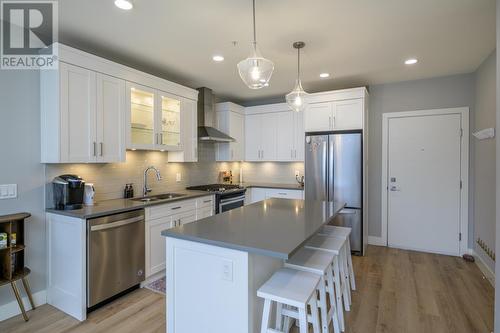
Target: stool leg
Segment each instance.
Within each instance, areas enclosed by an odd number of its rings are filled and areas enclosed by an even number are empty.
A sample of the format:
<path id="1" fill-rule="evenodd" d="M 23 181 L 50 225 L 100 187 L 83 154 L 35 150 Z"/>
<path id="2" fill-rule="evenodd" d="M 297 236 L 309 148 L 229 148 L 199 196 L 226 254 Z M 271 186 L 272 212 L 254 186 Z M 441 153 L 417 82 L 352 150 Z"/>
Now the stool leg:
<path id="1" fill-rule="evenodd" d="M 312 319 L 313 331 L 315 333 L 321 333 L 321 331 L 319 321 L 319 317 L 317 299 L 316 295 L 314 295 L 314 297 L 310 300 L 309 304 L 311 308 L 311 315 Z M 327 328 L 326 333 L 328 333 L 328 329 Z"/>
<path id="2" fill-rule="evenodd" d="M 11 285 L 16 298 L 19 306 L 21 310 L 23 317 L 25 321 L 28 321 L 29 319 L 26 313 L 21 296 L 17 287 L 14 281 L 10 283 L 12 284 Z"/>
<path id="3" fill-rule="evenodd" d="M 339 256 L 339 266 L 341 282 L 342 291 L 343 295 L 344 307 L 346 311 L 350 311 L 350 301 L 349 297 L 350 291 L 350 287 L 348 283 L 348 279 L 346 274 L 345 255 L 345 251 L 341 249 Z"/>
<path id="4" fill-rule="evenodd" d="M 300 329 L 299 332 L 302 333 L 308 333 L 308 324 L 306 308 L 307 305 L 304 305 L 304 307 L 300 307 L 299 310 L 299 325 Z"/>
<path id="5" fill-rule="evenodd" d="M 329 300 L 330 302 L 333 319 L 333 323 L 334 333 L 340 333 L 339 319 L 335 299 L 334 288 L 334 284 L 333 271 L 331 266 L 327 272 L 327 278 L 328 286 Z"/>
<path id="6" fill-rule="evenodd" d="M 338 255 L 334 259 L 333 263 L 334 285 L 335 289 L 336 303 L 337 311 L 339 319 L 340 327 L 342 331 L 345 331 L 345 326 L 343 313 L 342 296 L 340 281 L 340 275 Z"/>
<path id="7" fill-rule="evenodd" d="M 352 290 L 356 290 L 356 285 L 355 278 L 352 261 L 351 249 L 350 242 L 349 238 L 347 238 L 347 249 L 348 261 L 349 271 L 351 286 Z"/>
<path id="8" fill-rule="evenodd" d="M 329 322 L 327 312 L 326 290 L 324 277 L 322 277 L 320 281 L 320 283 L 318 287 L 319 289 L 319 306 L 321 314 L 321 322 L 323 330 L 324 333 L 328 333 L 328 326 Z"/>
<path id="9" fill-rule="evenodd" d="M 33 311 L 35 308 L 35 304 L 32 295 L 31 291 L 30 286 L 26 277 L 22 279 L 22 281 L 23 285 L 26 292 L 31 305 Z"/>
<path id="10" fill-rule="evenodd" d="M 266 298 L 264 304 L 263 313 L 261 327 L 261 333 L 268 333 L 270 315 L 271 311 L 271 300 L 267 299 Z"/>
<path id="11" fill-rule="evenodd" d="M 282 321 L 283 323 L 282 316 L 282 312 L 283 304 L 278 302 L 276 302 L 276 313 L 275 328 L 280 331 L 282 330 Z"/>
<path id="12" fill-rule="evenodd" d="M 350 277 L 348 263 L 348 257 L 349 257 L 347 253 L 347 242 L 346 242 L 343 247 L 344 255 L 344 264 L 345 276 L 346 286 L 349 304 L 350 305 L 352 304 L 351 289 L 350 281 Z"/>

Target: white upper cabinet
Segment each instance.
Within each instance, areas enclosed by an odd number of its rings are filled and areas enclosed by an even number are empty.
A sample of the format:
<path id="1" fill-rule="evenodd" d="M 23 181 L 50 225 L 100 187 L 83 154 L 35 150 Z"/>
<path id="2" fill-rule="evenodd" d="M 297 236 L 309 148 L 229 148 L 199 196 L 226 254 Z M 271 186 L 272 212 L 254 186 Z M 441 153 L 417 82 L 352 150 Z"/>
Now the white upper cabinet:
<path id="1" fill-rule="evenodd" d="M 216 157 L 217 161 L 243 161 L 245 158 L 245 115 L 243 107 L 233 103 L 226 102 L 216 104 L 216 125 L 219 130 L 235 139 L 235 142 L 225 143 L 218 143 L 216 149 L 217 154 Z"/>
<path id="2" fill-rule="evenodd" d="M 247 108 L 245 138 L 246 147 L 245 156 L 245 161 L 303 161 L 304 157 L 304 130 L 303 113 L 294 112 L 284 103 L 277 104 L 265 105 Z"/>
<path id="3" fill-rule="evenodd" d="M 45 73 L 41 73 L 41 106 L 42 118 L 41 157 L 42 163 L 91 163 L 120 162 L 125 160 L 124 129 L 125 93 L 125 82 L 119 79 L 66 63 L 60 62 L 58 71 L 40 71 Z"/>
<path id="4" fill-rule="evenodd" d="M 181 101 L 180 115 L 181 133 L 181 143 L 182 151 L 169 151 L 168 156 L 168 162 L 197 162 L 198 160 L 197 114 L 197 102 L 189 99 L 183 98 Z"/>
<path id="5" fill-rule="evenodd" d="M 366 111 L 364 105 L 368 95 L 365 87 L 312 94 L 311 93 L 310 103 L 305 112 L 304 119 L 306 132 L 316 132 L 340 130 L 356 130 L 363 129 L 364 120 Z"/>
<path id="6" fill-rule="evenodd" d="M 40 71 L 41 107 L 41 163 L 109 163 L 125 161 L 125 149 L 141 149 L 167 151 L 187 151 L 183 154 L 182 161 L 197 161 L 196 114 L 197 91 L 133 69 L 58 43 L 59 53 L 59 70 Z"/>
<path id="7" fill-rule="evenodd" d="M 97 78 L 97 131 L 96 135 L 99 153 L 97 159 L 100 162 L 110 163 L 112 162 L 125 161 L 125 133 L 124 129 L 125 117 L 125 102 L 126 84 L 124 80 L 119 79 L 103 74 L 97 73 L 96 80 Z"/>

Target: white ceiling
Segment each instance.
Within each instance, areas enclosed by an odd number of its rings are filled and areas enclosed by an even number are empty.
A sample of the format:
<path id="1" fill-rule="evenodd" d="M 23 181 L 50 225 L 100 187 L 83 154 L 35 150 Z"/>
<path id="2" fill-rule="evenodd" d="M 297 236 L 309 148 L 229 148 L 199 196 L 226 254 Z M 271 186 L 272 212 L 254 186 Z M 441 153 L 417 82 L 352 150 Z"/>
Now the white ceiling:
<path id="1" fill-rule="evenodd" d="M 301 40 L 306 43 L 302 64 L 304 88 L 310 92 L 471 72 L 495 49 L 495 0 L 257 0 L 257 37 L 263 55 L 275 62 L 275 71 L 268 87 L 260 90 L 251 90 L 244 86 L 237 73 L 236 64 L 249 54 L 251 38 L 251 0 L 134 0 L 135 8 L 127 12 L 114 7 L 113 0 L 63 0 L 59 2 L 60 41 L 67 44 L 111 59 L 192 87 L 208 86 L 222 99 L 243 102 L 282 96 L 292 89 L 296 73 L 296 51 L 291 48 L 292 42 Z M 404 59 L 416 56 L 421 62 L 411 67 L 403 65 Z M 224 54 L 225 61 L 217 64 L 211 59 L 214 54 Z M 320 72 L 329 72 L 333 75 L 328 79 L 319 79 Z M 231 41 L 239 41 L 235 47 Z"/>

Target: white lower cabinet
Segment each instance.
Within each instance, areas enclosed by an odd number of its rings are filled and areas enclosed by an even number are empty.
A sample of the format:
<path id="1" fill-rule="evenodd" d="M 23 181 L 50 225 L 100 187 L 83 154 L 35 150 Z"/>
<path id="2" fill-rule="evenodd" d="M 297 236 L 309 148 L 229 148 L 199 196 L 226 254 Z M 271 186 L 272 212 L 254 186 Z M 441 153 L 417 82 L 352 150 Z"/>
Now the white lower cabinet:
<path id="1" fill-rule="evenodd" d="M 146 278 L 163 271 L 166 266 L 165 243 L 166 238 L 161 235 L 161 231 L 174 227 L 187 224 L 206 217 L 213 216 L 215 198 L 211 195 L 204 197 L 149 207 L 145 208 L 146 214 Z"/>
<path id="2" fill-rule="evenodd" d="M 304 199 L 304 190 L 276 189 L 252 187 L 247 190 L 247 199 L 245 203 L 246 205 L 272 198 L 297 199 Z"/>

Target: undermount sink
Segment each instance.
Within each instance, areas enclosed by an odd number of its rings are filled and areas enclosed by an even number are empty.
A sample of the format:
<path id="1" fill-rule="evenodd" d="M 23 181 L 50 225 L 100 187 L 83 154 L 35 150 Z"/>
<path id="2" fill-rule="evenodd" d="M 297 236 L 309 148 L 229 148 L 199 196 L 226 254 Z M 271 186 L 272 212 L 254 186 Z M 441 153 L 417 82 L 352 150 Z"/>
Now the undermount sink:
<path id="1" fill-rule="evenodd" d="M 144 197 L 136 198 L 130 200 L 134 201 L 147 202 L 152 202 L 161 200 L 165 200 L 177 198 L 181 197 L 186 196 L 186 194 L 172 193 L 164 193 L 166 194 L 162 194 Z"/>

